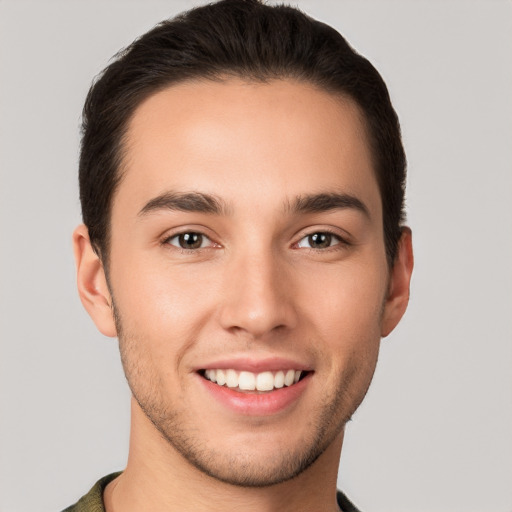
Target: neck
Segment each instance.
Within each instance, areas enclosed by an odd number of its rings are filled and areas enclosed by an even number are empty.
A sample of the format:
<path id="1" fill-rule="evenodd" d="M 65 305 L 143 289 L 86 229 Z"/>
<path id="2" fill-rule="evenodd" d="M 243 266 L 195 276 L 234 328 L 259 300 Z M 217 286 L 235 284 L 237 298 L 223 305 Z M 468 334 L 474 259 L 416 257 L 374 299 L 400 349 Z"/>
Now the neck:
<path id="1" fill-rule="evenodd" d="M 342 432 L 312 465 L 295 478 L 282 483 L 266 487 L 244 487 L 227 484 L 200 471 L 171 446 L 160 434 L 142 412 L 136 403 L 132 403 L 132 423 L 129 458 L 125 472 L 107 486 L 104 496 L 106 512 L 141 512 L 145 510 L 168 512 L 187 510 L 215 512 L 229 510 L 268 512 L 304 510 L 337 511 L 336 498 L 337 473 L 343 437 Z"/>

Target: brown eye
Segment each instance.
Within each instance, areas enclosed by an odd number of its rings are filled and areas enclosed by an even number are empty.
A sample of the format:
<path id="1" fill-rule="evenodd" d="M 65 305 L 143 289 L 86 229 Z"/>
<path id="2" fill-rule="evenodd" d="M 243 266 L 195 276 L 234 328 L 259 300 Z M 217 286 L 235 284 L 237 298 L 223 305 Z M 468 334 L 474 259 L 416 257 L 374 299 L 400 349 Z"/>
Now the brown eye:
<path id="1" fill-rule="evenodd" d="M 308 241 L 311 247 L 320 249 L 328 247 L 331 245 L 332 236 L 328 233 L 315 233 L 315 234 L 308 236 Z"/>
<path id="2" fill-rule="evenodd" d="M 174 236 L 168 239 L 168 244 L 185 249 L 192 250 L 207 247 L 212 244 L 207 237 L 200 233 L 194 232 L 186 232 Z"/>
<path id="3" fill-rule="evenodd" d="M 325 249 L 338 244 L 342 242 L 339 237 L 330 233 L 326 232 L 317 232 L 309 235 L 301 239 L 298 243 L 298 247 L 303 248 L 321 249 Z"/>

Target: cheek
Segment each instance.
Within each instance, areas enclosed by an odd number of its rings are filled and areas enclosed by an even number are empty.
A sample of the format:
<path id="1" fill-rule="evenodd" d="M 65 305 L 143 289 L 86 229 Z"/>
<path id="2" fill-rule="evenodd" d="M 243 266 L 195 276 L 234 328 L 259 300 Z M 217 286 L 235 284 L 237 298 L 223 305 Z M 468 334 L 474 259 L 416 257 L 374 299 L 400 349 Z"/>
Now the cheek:
<path id="1" fill-rule="evenodd" d="M 304 307 L 309 310 L 309 315 L 314 321 L 316 325 L 325 335 L 327 339 L 339 339 L 346 343 L 359 343 L 365 339 L 380 338 L 380 323 L 386 292 L 387 274 L 378 264 L 370 265 L 363 263 L 362 264 L 330 269 L 322 278 L 323 286 L 319 287 L 313 284 L 305 284 L 305 290 L 301 295 L 309 298 Z"/>
<path id="2" fill-rule="evenodd" d="M 347 266 L 346 270 L 338 269 L 332 272 L 322 293 L 314 287 L 310 287 L 311 300 L 305 305 L 304 316 L 308 318 L 313 331 L 318 335 L 319 341 L 318 349 L 328 354 L 329 358 L 321 358 L 321 370 L 325 372 L 327 382 L 332 382 L 332 388 L 341 387 L 355 406 L 362 400 L 372 378 L 377 361 L 380 344 L 380 322 L 386 287 L 386 273 L 377 265 Z"/>
<path id="3" fill-rule="evenodd" d="M 205 273 L 199 276 L 188 268 L 170 267 L 150 261 L 129 261 L 124 266 L 118 266 L 118 279 L 113 278 L 115 303 L 123 319 L 124 329 L 134 333 L 139 333 L 156 340 L 161 339 L 167 342 L 173 340 L 188 339 L 201 327 L 204 317 L 211 309 L 211 305 L 215 302 L 211 295 L 212 283 L 205 282 Z"/>
<path id="4" fill-rule="evenodd" d="M 179 364 L 199 337 L 202 328 L 201 311 L 207 311 L 207 306 L 200 303 L 205 300 L 198 287 L 191 286 L 190 281 L 186 274 L 157 271 L 154 265 L 138 267 L 139 271 L 125 272 L 120 266 L 118 275 L 124 277 L 115 282 L 113 296 L 121 324 L 120 343 L 123 364 L 131 388 L 135 395 L 143 399 L 147 394 L 166 389 L 169 396 L 178 392 L 186 369 Z"/>

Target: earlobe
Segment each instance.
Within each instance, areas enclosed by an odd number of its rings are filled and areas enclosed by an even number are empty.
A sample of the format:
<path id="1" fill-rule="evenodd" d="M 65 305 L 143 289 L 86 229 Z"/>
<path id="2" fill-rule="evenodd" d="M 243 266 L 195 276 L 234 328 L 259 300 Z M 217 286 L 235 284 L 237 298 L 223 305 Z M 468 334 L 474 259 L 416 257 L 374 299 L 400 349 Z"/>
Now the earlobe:
<path id="1" fill-rule="evenodd" d="M 112 337 L 117 336 L 112 306 L 112 301 L 105 274 L 104 268 L 100 258 L 93 249 L 90 241 L 87 227 L 82 224 L 77 227 L 73 234 L 73 244 L 75 259 L 77 270 L 77 285 L 80 298 L 83 305 L 91 317 L 100 332 L 107 336 Z"/>
<path id="2" fill-rule="evenodd" d="M 391 272 L 387 298 L 385 303 L 381 327 L 381 337 L 388 336 L 397 325 L 405 312 L 408 304 L 409 298 L 410 283 L 414 262 L 412 244 L 412 234 L 410 228 L 404 226 L 399 243 L 396 258 Z"/>

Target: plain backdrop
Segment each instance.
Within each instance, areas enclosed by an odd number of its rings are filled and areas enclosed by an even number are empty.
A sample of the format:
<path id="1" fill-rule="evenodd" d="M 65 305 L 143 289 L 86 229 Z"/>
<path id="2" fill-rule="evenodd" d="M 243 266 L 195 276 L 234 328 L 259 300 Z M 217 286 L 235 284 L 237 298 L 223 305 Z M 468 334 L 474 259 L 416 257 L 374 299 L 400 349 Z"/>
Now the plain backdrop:
<path id="1" fill-rule="evenodd" d="M 409 310 L 398 329 L 383 342 L 379 365 L 368 397 L 348 426 L 338 484 L 364 512 L 512 512 L 512 2 L 504 0 L 470 1 L 378 1 L 302 0 L 297 4 L 314 16 L 334 26 L 383 73 L 400 118 L 409 165 L 408 188 L 408 222 L 414 233 L 416 264 Z M 76 293 L 70 233 L 80 219 L 77 184 L 78 129 L 82 104 L 92 79 L 115 52 L 160 21 L 192 6 L 188 0 L 0 1 L 0 512 L 56 512 L 76 501 L 101 476 L 124 467 L 128 448 L 129 393 L 120 365 L 116 341 L 102 337 L 82 308 Z"/>

